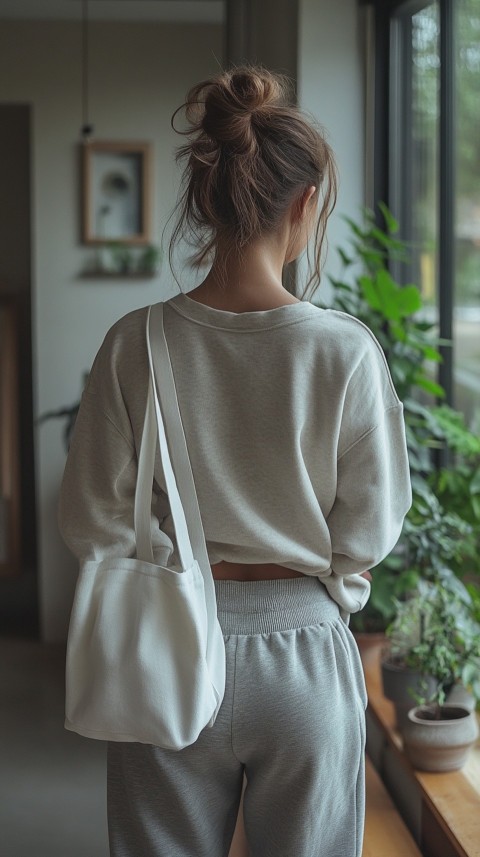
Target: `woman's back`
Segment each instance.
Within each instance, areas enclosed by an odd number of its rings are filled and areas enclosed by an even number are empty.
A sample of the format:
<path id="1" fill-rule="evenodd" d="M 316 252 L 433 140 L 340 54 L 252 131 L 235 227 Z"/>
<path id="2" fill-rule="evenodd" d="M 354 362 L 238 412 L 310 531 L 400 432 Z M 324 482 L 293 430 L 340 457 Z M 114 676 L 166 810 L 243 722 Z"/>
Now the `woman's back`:
<path id="1" fill-rule="evenodd" d="M 354 318 L 300 301 L 265 311 L 236 313 L 215 309 L 180 294 L 165 304 L 165 328 L 179 402 L 211 563 L 273 564 L 322 579 L 339 605 L 348 612 L 360 609 L 368 598 L 369 584 L 360 574 L 378 563 L 395 544 L 410 500 L 409 481 L 394 479 L 395 472 L 406 472 L 403 415 L 382 352 L 370 332 Z M 145 340 L 145 310 L 137 310 L 121 320 L 111 329 L 97 358 L 83 402 L 63 484 L 63 505 L 70 509 L 69 494 L 78 496 L 78 471 L 83 475 L 83 511 L 64 524 L 64 534 L 77 556 L 98 559 L 112 549 L 111 529 L 103 546 L 94 533 L 102 532 L 100 495 L 110 496 L 115 490 L 104 464 L 117 482 L 119 472 L 126 484 L 134 478 L 135 459 L 141 442 L 148 374 Z M 161 527 L 153 533 L 157 551 L 174 551 L 171 561 L 177 562 L 174 531 L 160 461 L 157 455 L 155 512 Z M 129 504 L 115 516 L 115 531 L 122 544 L 133 536 Z M 86 432 L 101 440 L 106 422 L 109 429 L 105 450 L 97 442 L 95 458 L 81 466 Z M 133 451 L 125 444 L 131 434 Z"/>

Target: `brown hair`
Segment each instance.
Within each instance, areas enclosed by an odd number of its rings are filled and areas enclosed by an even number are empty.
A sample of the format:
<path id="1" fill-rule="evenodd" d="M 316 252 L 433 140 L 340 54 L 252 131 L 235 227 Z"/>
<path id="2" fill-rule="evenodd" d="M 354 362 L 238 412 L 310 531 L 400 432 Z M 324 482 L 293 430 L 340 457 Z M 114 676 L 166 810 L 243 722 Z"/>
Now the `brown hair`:
<path id="1" fill-rule="evenodd" d="M 219 240 L 226 239 L 231 251 L 239 252 L 254 239 L 275 229 L 294 200 L 308 187 L 316 185 L 316 198 L 322 198 L 315 234 L 315 266 L 304 292 L 303 298 L 311 284 L 314 289 L 319 285 L 326 223 L 336 201 L 337 181 L 333 154 L 321 130 L 292 103 L 290 84 L 286 77 L 256 66 L 240 66 L 199 83 L 188 92 L 185 103 L 172 115 L 172 128 L 190 140 L 177 150 L 177 161 L 187 160 L 183 175 L 178 220 L 170 242 L 169 257 L 172 266 L 173 248 L 180 237 L 196 248 L 190 260 L 198 266 L 210 259 Z M 180 110 L 184 110 L 190 127 L 182 131 L 175 128 L 174 121 Z"/>

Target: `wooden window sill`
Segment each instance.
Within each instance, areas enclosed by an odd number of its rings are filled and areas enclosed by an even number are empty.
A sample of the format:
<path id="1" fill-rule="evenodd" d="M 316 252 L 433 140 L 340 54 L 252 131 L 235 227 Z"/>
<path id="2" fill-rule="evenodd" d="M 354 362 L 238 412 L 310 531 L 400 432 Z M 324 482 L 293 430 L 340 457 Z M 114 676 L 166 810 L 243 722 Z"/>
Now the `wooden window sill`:
<path id="1" fill-rule="evenodd" d="M 397 764 L 401 766 L 403 777 L 417 786 L 421 799 L 421 832 L 419 844 L 424 853 L 433 857 L 480 857 L 480 739 L 470 752 L 468 760 L 461 771 L 446 773 L 428 773 L 415 770 L 403 752 L 402 736 L 394 727 L 395 718 L 393 704 L 383 696 L 380 667 L 380 655 L 382 641 L 366 648 L 359 642 L 369 699 L 368 715 L 379 730 L 383 733 L 385 742 Z"/>

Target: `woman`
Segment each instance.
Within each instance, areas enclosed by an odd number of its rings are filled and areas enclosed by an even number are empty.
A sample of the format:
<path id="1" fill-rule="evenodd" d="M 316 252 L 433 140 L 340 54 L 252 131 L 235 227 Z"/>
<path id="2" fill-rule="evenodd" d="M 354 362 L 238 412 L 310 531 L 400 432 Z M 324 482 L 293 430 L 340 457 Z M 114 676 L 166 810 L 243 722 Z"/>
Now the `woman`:
<path id="1" fill-rule="evenodd" d="M 251 857 L 361 857 L 364 817 L 364 759 L 366 690 L 358 650 L 348 626 L 349 614 L 363 608 L 369 596 L 368 570 L 384 558 L 395 545 L 411 500 L 402 410 L 381 349 L 369 330 L 354 318 L 295 298 L 282 286 L 282 268 L 301 254 L 315 232 L 315 273 L 318 280 L 325 224 L 335 201 L 336 183 L 333 156 L 321 132 L 289 102 L 285 81 L 262 68 L 241 67 L 195 86 L 187 97 L 188 141 L 179 152 L 186 161 L 180 216 L 172 241 L 186 235 L 195 242 L 197 264 L 213 258 L 209 274 L 196 289 L 165 302 L 165 325 L 177 391 L 202 516 L 226 650 L 227 686 L 218 717 L 193 745 L 177 752 L 137 743 L 108 743 L 108 818 L 112 857 L 227 857 L 245 777 L 244 820 Z M 145 308 L 126 315 L 109 331 L 96 359 L 80 409 L 62 486 L 60 524 L 64 539 L 81 561 L 112 555 L 134 555 L 133 498 L 148 379 L 145 333 Z M 177 561 L 172 524 L 160 465 L 157 460 L 152 507 L 152 535 L 157 555 Z"/>

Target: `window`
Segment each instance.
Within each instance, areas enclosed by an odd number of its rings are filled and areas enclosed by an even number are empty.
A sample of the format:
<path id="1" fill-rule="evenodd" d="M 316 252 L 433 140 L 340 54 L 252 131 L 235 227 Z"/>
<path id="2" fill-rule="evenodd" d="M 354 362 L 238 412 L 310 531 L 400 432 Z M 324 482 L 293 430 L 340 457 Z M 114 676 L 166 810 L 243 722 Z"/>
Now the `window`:
<path id="1" fill-rule="evenodd" d="M 455 133 L 455 226 L 454 241 L 455 271 L 453 313 L 453 327 L 454 349 L 453 355 L 454 395 L 456 406 L 463 410 L 471 422 L 480 412 L 480 142 L 479 119 L 480 93 L 480 0 L 458 0 L 454 5 L 456 38 L 455 53 L 456 110 Z"/>
<path id="2" fill-rule="evenodd" d="M 480 0 L 410 0 L 402 3 L 391 3 L 393 7 L 383 19 L 383 25 L 390 37 L 388 104 L 389 120 L 385 137 L 388 141 L 388 203 L 400 221 L 403 238 L 410 242 L 412 260 L 408 277 L 420 285 L 429 319 L 437 321 L 441 337 L 452 340 L 452 347 L 444 347 L 440 377 L 449 401 L 464 412 L 470 425 L 480 425 L 480 135 L 478 131 L 478 110 L 480 86 Z"/>
<path id="3" fill-rule="evenodd" d="M 408 275 L 421 287 L 423 299 L 431 317 L 438 318 L 437 280 L 439 236 L 439 170 L 440 76 L 439 9 L 436 1 L 413 14 L 399 13 L 392 21 L 392 60 L 391 93 L 392 98 L 391 175 L 390 205 L 400 218 L 403 236 L 410 243 L 412 264 Z"/>

